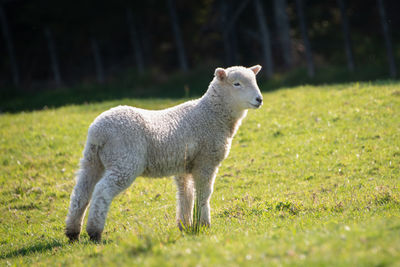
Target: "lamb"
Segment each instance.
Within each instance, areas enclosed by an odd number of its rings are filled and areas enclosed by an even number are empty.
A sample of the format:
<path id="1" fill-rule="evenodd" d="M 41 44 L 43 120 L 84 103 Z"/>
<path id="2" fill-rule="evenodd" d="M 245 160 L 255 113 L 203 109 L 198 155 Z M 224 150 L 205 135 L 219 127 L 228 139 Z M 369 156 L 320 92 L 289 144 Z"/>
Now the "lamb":
<path id="1" fill-rule="evenodd" d="M 256 75 L 261 69 L 260 64 L 249 68 L 236 66 L 225 69 L 217 68 L 206 93 L 200 98 L 163 110 L 155 111 L 126 106 L 115 107 L 99 115 L 89 127 L 87 139 L 77 176 L 76 184 L 71 195 L 70 204 L 66 222 L 66 234 L 70 241 L 78 241 L 85 212 L 90 201 L 90 206 L 86 230 L 92 241 L 100 241 L 109 207 L 114 197 L 131 185 L 137 176 L 152 177 L 175 176 L 177 188 L 177 224 L 180 229 L 191 226 L 195 193 L 199 204 L 201 225 L 210 226 L 210 200 L 216 175 L 222 160 L 228 156 L 232 140 L 248 110 L 259 108 L 262 104 L 262 97 L 256 81 Z"/>

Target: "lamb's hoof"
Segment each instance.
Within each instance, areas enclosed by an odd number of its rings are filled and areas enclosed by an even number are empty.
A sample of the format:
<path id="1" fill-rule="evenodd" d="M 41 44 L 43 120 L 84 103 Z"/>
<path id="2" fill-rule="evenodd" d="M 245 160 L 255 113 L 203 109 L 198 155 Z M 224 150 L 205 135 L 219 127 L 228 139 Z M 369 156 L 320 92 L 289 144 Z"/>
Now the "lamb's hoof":
<path id="1" fill-rule="evenodd" d="M 177 225 L 179 230 L 182 232 L 183 231 L 186 229 L 188 229 L 188 227 L 183 225 L 179 223 Z"/>
<path id="2" fill-rule="evenodd" d="M 177 220 L 177 226 L 181 232 L 182 231 L 187 230 L 190 226 L 191 228 L 191 223 L 185 223 L 181 221 L 183 220 Z"/>
<path id="3" fill-rule="evenodd" d="M 97 243 L 99 243 L 101 240 L 101 232 L 88 232 L 88 234 L 90 238 L 91 241 Z"/>
<path id="4" fill-rule="evenodd" d="M 211 227 L 211 223 L 207 221 L 204 221 L 200 222 L 200 225 L 205 228 L 210 228 Z"/>
<path id="5" fill-rule="evenodd" d="M 65 233 L 68 238 L 70 242 L 75 242 L 79 240 L 80 233 L 78 232 L 70 232 L 66 231 L 66 233 Z"/>

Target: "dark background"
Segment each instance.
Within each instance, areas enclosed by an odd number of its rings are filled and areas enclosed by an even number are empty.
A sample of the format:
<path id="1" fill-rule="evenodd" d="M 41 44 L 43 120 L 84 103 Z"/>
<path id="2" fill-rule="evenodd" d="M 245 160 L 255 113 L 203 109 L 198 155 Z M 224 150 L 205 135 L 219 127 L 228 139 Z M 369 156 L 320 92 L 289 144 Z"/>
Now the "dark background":
<path id="1" fill-rule="evenodd" d="M 387 45 L 382 25 L 384 19 L 389 31 L 387 36 L 392 47 L 392 61 L 398 62 L 400 55 L 400 2 L 396 0 L 343 0 L 349 25 L 350 41 L 355 70 L 348 68 L 342 24 L 343 19 L 337 0 L 303 0 L 304 18 L 312 52 L 315 75 L 310 75 L 307 66 L 304 38 L 301 33 L 298 7 L 295 0 L 287 0 L 285 9 L 290 27 L 291 53 L 292 62 L 288 65 L 283 59 L 283 51 L 273 0 L 260 1 L 264 15 L 263 19 L 269 34 L 273 66 L 272 76 L 266 73 L 263 38 L 254 0 L 200 0 L 196 1 L 174 0 L 169 1 L 178 16 L 171 15 L 167 0 L 128 1 L 120 0 L 107 1 L 81 0 L 10 0 L 1 2 L 3 13 L 0 49 L 0 87 L 1 94 L 0 109 L 4 111 L 39 108 L 45 106 L 57 106 L 62 104 L 130 96 L 177 97 L 201 94 L 212 77 L 214 68 L 219 66 L 260 64 L 264 66 L 262 77 L 265 82 L 264 90 L 302 83 L 316 83 L 393 78 L 397 77 L 397 71 L 390 70 Z M 173 30 L 173 23 L 179 27 L 187 69 L 183 66 L 179 58 L 179 45 Z M 12 44 L 18 76 L 16 81 L 6 35 L 5 26 Z M 381 1 L 386 13 L 386 19 L 380 16 L 378 7 Z M 139 68 L 135 46 L 139 48 L 143 65 Z M 55 57 L 59 78 L 55 76 L 51 53 Z M 45 35 L 46 28 L 51 35 L 51 42 Z M 128 20 L 127 12 L 131 12 L 133 20 Z M 224 38 L 230 22 L 232 27 Z M 97 44 L 97 53 L 93 45 Z"/>

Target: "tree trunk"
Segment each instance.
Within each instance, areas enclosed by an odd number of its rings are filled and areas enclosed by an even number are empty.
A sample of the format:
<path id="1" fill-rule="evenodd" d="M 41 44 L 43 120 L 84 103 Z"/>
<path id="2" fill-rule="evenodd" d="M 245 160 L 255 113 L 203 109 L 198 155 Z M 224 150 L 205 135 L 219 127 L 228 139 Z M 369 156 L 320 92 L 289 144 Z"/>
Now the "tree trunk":
<path id="1" fill-rule="evenodd" d="M 181 69 L 185 72 L 188 71 L 188 65 L 184 47 L 184 44 L 181 35 L 178 19 L 176 13 L 174 2 L 174 0 L 167 0 L 167 3 L 172 25 L 175 41 L 176 43 L 178 56 Z"/>
<path id="2" fill-rule="evenodd" d="M 287 5 L 286 0 L 274 0 L 275 14 L 275 18 L 277 29 L 278 37 L 281 44 L 282 51 L 284 63 L 286 68 L 290 68 L 293 64 L 292 49 L 292 44 L 290 34 L 290 28 L 288 16 L 286 11 Z"/>
<path id="3" fill-rule="evenodd" d="M 254 0 L 255 9 L 260 31 L 262 48 L 264 57 L 265 71 L 267 78 L 270 78 L 273 74 L 274 70 L 273 69 L 273 60 L 271 50 L 271 45 L 269 32 L 266 19 L 264 12 L 263 7 L 260 1 L 261 0 Z"/>
<path id="4" fill-rule="evenodd" d="M 395 77 L 397 73 L 395 61 L 394 57 L 393 52 L 390 34 L 389 27 L 388 23 L 387 22 L 386 14 L 384 6 L 383 0 L 379 0 L 377 1 L 380 18 L 382 28 L 384 37 L 387 54 L 388 59 L 389 63 L 390 76 L 393 78 Z"/>
<path id="5" fill-rule="evenodd" d="M 57 87 L 61 86 L 62 82 L 60 73 L 59 64 L 58 60 L 55 46 L 50 29 L 49 28 L 45 28 L 44 32 L 48 45 L 49 53 L 51 64 L 51 68 L 53 73 L 54 79 L 55 82 Z"/>
<path id="6" fill-rule="evenodd" d="M 143 74 L 144 70 L 144 66 L 143 55 L 138 35 L 139 36 L 134 23 L 134 19 L 133 14 L 131 9 L 127 9 L 126 11 L 127 17 L 127 21 L 129 28 L 130 38 L 132 47 L 135 55 L 136 65 L 138 69 L 139 73 Z"/>
<path id="7" fill-rule="evenodd" d="M 100 53 L 100 50 L 97 41 L 94 39 L 92 39 L 91 42 L 92 49 L 94 60 L 96 72 L 97 80 L 98 83 L 104 83 L 104 72 L 103 65 Z"/>
<path id="8" fill-rule="evenodd" d="M 0 2 L 0 19 L 1 21 L 3 34 L 6 45 L 8 52 L 11 67 L 13 82 L 16 88 L 20 84 L 18 67 L 13 44 L 11 35 L 9 31 L 6 15 L 4 11 L 3 7 Z"/>
<path id="9" fill-rule="evenodd" d="M 232 9 L 232 1 L 222 0 L 220 2 L 220 8 L 221 16 L 220 14 L 221 21 L 220 26 L 221 24 L 221 30 L 223 38 L 224 46 L 225 58 L 225 62 L 228 66 L 232 65 L 236 65 L 238 61 L 237 58 L 237 42 L 236 27 L 236 22 L 250 1 L 251 0 L 242 0 L 238 6 Z"/>
<path id="10" fill-rule="evenodd" d="M 355 67 L 352 48 L 351 41 L 349 26 L 347 14 L 346 10 L 346 6 L 344 0 L 337 0 L 338 5 L 340 10 L 341 16 L 342 27 L 345 45 L 345 53 L 346 51 L 348 69 L 352 72 L 354 71 Z"/>
<path id="11" fill-rule="evenodd" d="M 308 33 L 303 8 L 303 1 L 301 0 L 296 0 L 296 3 L 300 28 L 306 52 L 306 58 L 307 62 L 308 74 L 310 77 L 314 77 L 315 73 L 313 58 L 311 47 L 311 45 L 308 38 Z"/>
<path id="12" fill-rule="evenodd" d="M 235 64 L 236 62 L 236 53 L 234 41 L 235 41 L 235 36 L 233 36 L 234 29 L 234 25 L 228 25 L 228 18 L 231 10 L 230 5 L 232 4 L 227 3 L 226 0 L 221 0 L 220 4 L 220 8 L 221 28 L 223 40 L 225 59 L 225 63 L 227 66 L 231 66 Z"/>
<path id="13" fill-rule="evenodd" d="M 140 48 L 144 49 L 142 50 L 143 54 L 143 58 L 146 59 L 146 63 L 149 67 L 150 66 L 153 64 L 153 52 L 154 52 L 152 47 L 154 42 L 153 37 L 154 39 L 154 37 L 151 32 L 145 31 L 147 30 L 143 27 L 137 29 L 138 31 L 138 33 L 141 37 L 141 43 L 144 45 Z"/>
<path id="14" fill-rule="evenodd" d="M 238 65 L 238 44 L 237 40 L 238 41 L 236 32 L 237 32 L 235 27 L 233 27 L 230 31 L 229 33 L 231 42 L 232 49 L 231 50 L 232 65 Z"/>

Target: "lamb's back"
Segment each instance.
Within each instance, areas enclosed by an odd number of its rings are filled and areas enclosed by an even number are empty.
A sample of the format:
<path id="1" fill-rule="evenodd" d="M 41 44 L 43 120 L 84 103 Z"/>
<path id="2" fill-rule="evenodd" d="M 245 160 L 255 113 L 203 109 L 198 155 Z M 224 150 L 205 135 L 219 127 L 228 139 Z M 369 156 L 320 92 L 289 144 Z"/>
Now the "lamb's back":
<path id="1" fill-rule="evenodd" d="M 135 147 L 141 147 L 140 151 L 146 153 L 145 157 L 146 159 L 145 176 L 166 176 L 186 171 L 195 157 L 204 147 L 204 140 L 211 133 L 206 124 L 209 124 L 209 119 L 204 109 L 201 108 L 198 101 L 194 100 L 163 110 L 148 110 L 127 106 L 119 106 L 104 112 L 98 116 L 89 128 L 89 132 L 88 137 L 91 143 L 102 145 L 108 142 L 117 142 L 125 144 L 125 147 L 132 148 L 132 153 L 135 153 Z"/>
<path id="2" fill-rule="evenodd" d="M 106 111 L 100 114 L 93 122 L 90 126 L 88 132 L 88 139 L 90 139 L 91 143 L 97 144 L 101 146 L 110 141 L 117 139 L 124 140 L 128 141 L 129 139 L 137 137 L 138 135 L 143 136 L 144 134 L 144 128 L 146 127 L 146 123 L 141 110 L 133 107 L 127 106 L 117 106 Z"/>

